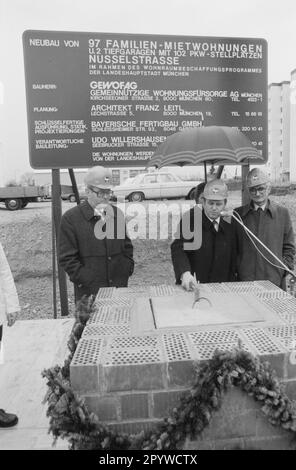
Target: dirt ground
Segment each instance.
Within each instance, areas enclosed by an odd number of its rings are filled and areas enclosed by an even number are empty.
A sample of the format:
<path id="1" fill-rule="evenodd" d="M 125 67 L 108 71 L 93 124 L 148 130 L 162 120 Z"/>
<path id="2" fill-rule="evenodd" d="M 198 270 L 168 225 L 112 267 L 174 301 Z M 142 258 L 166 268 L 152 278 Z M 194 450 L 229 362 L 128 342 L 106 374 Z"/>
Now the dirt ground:
<path id="1" fill-rule="evenodd" d="M 13 212 L 6 210 L 4 206 L 0 204 L 0 239 L 10 264 L 16 283 L 22 311 L 19 319 L 53 318 L 53 287 L 52 264 L 52 248 L 51 201 L 37 203 L 31 203 L 25 209 Z M 161 240 L 133 239 L 135 264 L 135 270 L 133 275 L 130 279 L 129 285 L 133 286 L 141 284 L 169 284 L 174 283 L 174 275 L 170 257 L 170 245 L 172 238 L 170 230 L 168 238 Z M 294 228 L 296 231 L 296 193 L 285 196 L 270 196 L 274 201 L 287 207 L 290 212 Z M 174 222 L 172 226 L 178 221 L 180 212 L 177 208 L 189 202 L 184 200 L 177 201 L 156 201 L 149 204 L 166 204 L 175 203 L 177 209 L 173 216 Z M 240 191 L 232 191 L 227 204 L 231 208 L 240 205 Z M 73 285 L 68 281 L 69 314 L 73 314 L 74 306 Z M 62 207 L 63 212 L 73 207 L 73 203 L 63 202 Z M 147 208 L 149 202 L 143 202 L 143 206 Z M 58 304 L 58 315 L 60 315 L 60 309 Z M 151 224 L 155 223 L 152 217 Z"/>

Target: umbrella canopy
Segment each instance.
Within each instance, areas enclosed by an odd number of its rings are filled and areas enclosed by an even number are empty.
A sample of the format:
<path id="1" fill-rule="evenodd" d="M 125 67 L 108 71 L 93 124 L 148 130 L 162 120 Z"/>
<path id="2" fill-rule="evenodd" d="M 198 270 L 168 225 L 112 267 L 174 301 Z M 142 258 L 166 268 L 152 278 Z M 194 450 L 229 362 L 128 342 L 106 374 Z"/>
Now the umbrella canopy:
<path id="1" fill-rule="evenodd" d="M 206 162 L 222 165 L 231 164 L 247 164 L 249 159 L 264 160 L 264 159 L 246 136 L 242 132 L 235 128 L 223 126 L 208 126 L 185 129 L 169 136 L 157 149 L 147 166 L 153 166 L 160 167 L 172 165 L 197 165 Z"/>

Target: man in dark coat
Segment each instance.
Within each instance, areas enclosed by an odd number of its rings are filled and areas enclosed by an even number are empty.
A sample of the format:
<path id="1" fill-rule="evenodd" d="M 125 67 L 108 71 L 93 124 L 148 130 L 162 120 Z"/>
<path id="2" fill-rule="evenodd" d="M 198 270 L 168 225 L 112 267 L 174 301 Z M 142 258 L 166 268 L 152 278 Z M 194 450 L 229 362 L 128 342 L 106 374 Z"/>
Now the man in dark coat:
<path id="1" fill-rule="evenodd" d="M 185 249 L 185 243 L 186 241 L 183 235 L 184 231 L 185 213 L 177 231 L 179 236 L 173 242 L 171 246 L 171 252 L 175 275 L 177 284 L 181 284 L 185 290 L 190 290 L 196 286 L 197 281 L 202 283 L 235 281 L 236 253 L 237 246 L 234 225 L 227 222 L 220 215 L 225 208 L 227 200 L 227 186 L 220 180 L 214 180 L 206 184 L 202 197 L 202 215 L 201 219 L 202 241 L 201 245 L 199 249 Z M 196 206 L 189 211 L 190 231 L 193 232 L 194 228 L 194 211 L 199 209 Z"/>
<path id="2" fill-rule="evenodd" d="M 269 199 L 270 187 L 270 182 L 268 177 L 261 169 L 255 168 L 248 173 L 246 183 L 251 199 L 250 203 L 236 209 L 244 224 L 280 259 L 284 262 L 289 269 L 293 270 L 295 250 L 293 227 L 291 221 L 288 210 L 284 207 L 274 203 Z M 287 272 L 281 268 L 275 258 L 271 255 L 256 241 L 251 242 L 250 238 L 242 228 L 240 232 L 238 272 L 239 280 L 244 281 L 269 280 L 276 285 L 285 289 L 285 276 Z"/>
<path id="3" fill-rule="evenodd" d="M 123 213 L 115 206 L 110 204 L 112 189 L 110 172 L 103 167 L 97 166 L 90 169 L 85 178 L 87 200 L 66 212 L 62 218 L 59 237 L 59 263 L 69 276 L 70 280 L 74 283 L 77 301 L 84 295 L 96 295 L 100 287 L 126 287 L 134 268 L 133 247 L 130 239 L 127 234 Z"/>

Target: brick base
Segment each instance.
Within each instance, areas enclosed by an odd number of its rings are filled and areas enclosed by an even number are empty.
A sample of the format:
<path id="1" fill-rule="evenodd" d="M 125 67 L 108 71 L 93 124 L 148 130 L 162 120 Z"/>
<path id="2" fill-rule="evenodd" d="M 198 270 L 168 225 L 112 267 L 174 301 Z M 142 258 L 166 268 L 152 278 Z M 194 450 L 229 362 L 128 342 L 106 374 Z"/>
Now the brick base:
<path id="1" fill-rule="evenodd" d="M 241 308 L 246 309 L 246 298 L 251 320 L 260 309 L 260 321 L 243 321 L 236 307 L 231 308 L 224 320 L 220 318 L 203 325 L 193 321 L 191 325 L 174 327 L 169 322 L 158 328 L 153 312 L 153 297 L 182 295 L 184 299 L 184 292 L 180 286 L 143 286 L 117 289 L 111 288 L 100 289 L 96 301 L 96 310 L 83 332 L 70 367 L 71 382 L 74 390 L 85 399 L 89 410 L 96 412 L 100 420 L 120 431 L 134 433 L 150 427 L 163 418 L 168 416 L 179 403 L 180 396 L 190 390 L 194 381 L 196 364 L 211 359 L 216 349 L 229 352 L 238 346 L 259 358 L 261 362 L 268 361 L 278 377 L 290 399 L 296 399 L 296 365 L 295 354 L 292 350 L 296 333 L 296 299 L 267 281 L 208 284 L 202 286 L 206 296 L 211 297 L 221 293 L 221 298 L 234 293 L 238 296 L 243 296 Z M 293 434 L 271 425 L 261 411 L 259 404 L 246 394 L 234 388 L 225 395 L 220 410 L 213 415 L 211 423 L 195 441 L 186 441 L 187 448 L 227 448 L 290 449 Z M 187 293 L 191 298 L 194 293 Z"/>
<path id="2" fill-rule="evenodd" d="M 286 431 L 279 426 L 275 426 L 269 423 L 267 417 L 260 411 L 260 405 L 240 389 L 232 388 L 225 396 L 221 406 L 221 409 L 214 414 L 209 425 L 197 439 L 193 440 L 187 439 L 184 445 L 184 449 L 191 450 L 199 449 L 206 450 L 240 449 L 275 450 L 292 450 L 296 449 L 296 442 L 292 432 Z"/>

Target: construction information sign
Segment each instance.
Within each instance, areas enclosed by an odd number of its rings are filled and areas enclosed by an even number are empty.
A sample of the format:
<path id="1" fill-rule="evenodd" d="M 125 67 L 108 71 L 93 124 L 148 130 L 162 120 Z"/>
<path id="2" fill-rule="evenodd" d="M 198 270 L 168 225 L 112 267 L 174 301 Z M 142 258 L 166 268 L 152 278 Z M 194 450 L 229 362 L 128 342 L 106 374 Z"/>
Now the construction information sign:
<path id="1" fill-rule="evenodd" d="M 43 31 L 25 31 L 23 35 L 30 153 L 30 164 L 35 169 L 89 167 L 94 165 L 115 166 L 145 166 L 157 147 L 170 135 L 182 129 L 201 126 L 219 125 L 236 127 L 246 134 L 267 161 L 267 42 L 263 39 L 173 36 Z"/>

